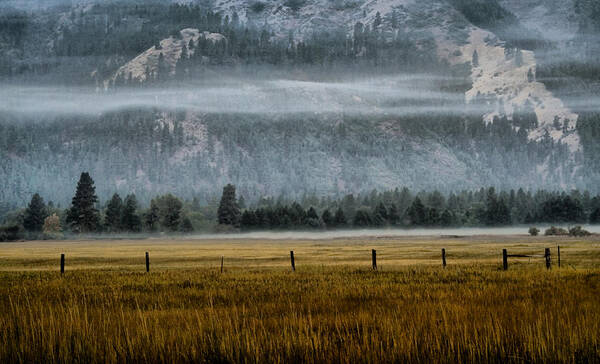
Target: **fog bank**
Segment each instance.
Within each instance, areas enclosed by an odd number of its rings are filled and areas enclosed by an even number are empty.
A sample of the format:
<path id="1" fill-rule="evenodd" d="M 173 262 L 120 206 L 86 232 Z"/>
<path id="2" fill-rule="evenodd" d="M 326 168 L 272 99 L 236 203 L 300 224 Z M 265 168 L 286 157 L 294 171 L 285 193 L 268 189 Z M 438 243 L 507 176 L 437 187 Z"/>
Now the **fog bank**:
<path id="1" fill-rule="evenodd" d="M 274 240 L 315 240 L 330 239 L 355 238 L 412 237 L 424 237 L 428 236 L 433 237 L 456 236 L 480 236 L 491 235 L 495 236 L 508 235 L 528 235 L 529 226 L 517 226 L 513 227 L 489 228 L 451 228 L 445 229 L 441 228 L 421 229 L 375 229 L 353 230 L 345 230 L 310 232 L 285 231 L 277 232 L 268 231 L 243 233 L 223 234 L 202 234 L 186 236 L 185 239 L 201 240 L 228 239 L 251 239 Z M 593 233 L 600 233 L 600 225 L 583 227 Z M 542 234 L 549 226 L 538 226 Z M 568 228 L 569 226 L 555 225 Z"/>

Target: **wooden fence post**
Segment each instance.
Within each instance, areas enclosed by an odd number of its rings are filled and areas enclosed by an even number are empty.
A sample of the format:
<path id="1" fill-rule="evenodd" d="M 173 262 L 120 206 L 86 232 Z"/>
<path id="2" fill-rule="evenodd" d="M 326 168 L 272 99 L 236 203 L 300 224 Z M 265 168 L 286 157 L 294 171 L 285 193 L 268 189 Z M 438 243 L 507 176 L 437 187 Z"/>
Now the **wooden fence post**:
<path id="1" fill-rule="evenodd" d="M 442 263 L 444 268 L 445 268 L 447 264 L 446 263 L 446 252 L 445 248 L 442 248 Z"/>
<path id="2" fill-rule="evenodd" d="M 560 250 L 560 246 L 557 246 L 558 260 L 558 266 L 560 269 L 561 265 L 561 259 Z"/>
<path id="3" fill-rule="evenodd" d="M 291 265 L 292 271 L 295 271 L 295 264 L 294 253 L 295 252 L 291 251 L 290 252 Z"/>
<path id="4" fill-rule="evenodd" d="M 146 268 L 146 272 L 149 272 L 150 263 L 149 260 L 149 253 L 147 252 L 145 252 L 145 258 Z"/>
<path id="5" fill-rule="evenodd" d="M 507 270 L 508 268 L 508 257 L 507 250 L 505 249 L 502 250 L 503 262 L 503 270 Z"/>
<path id="6" fill-rule="evenodd" d="M 545 248 L 545 254 L 544 254 L 546 266 L 547 269 L 551 269 L 551 257 L 550 248 Z"/>
<path id="7" fill-rule="evenodd" d="M 220 272 L 223 273 L 224 261 L 224 255 L 223 257 L 222 255 L 221 260 Z"/>
<path id="8" fill-rule="evenodd" d="M 61 254 L 60 263 L 60 273 L 63 274 L 64 274 L 65 268 L 65 253 Z"/>
<path id="9" fill-rule="evenodd" d="M 373 270 L 377 270 L 377 266 L 376 251 L 375 249 L 372 249 L 372 268 Z"/>

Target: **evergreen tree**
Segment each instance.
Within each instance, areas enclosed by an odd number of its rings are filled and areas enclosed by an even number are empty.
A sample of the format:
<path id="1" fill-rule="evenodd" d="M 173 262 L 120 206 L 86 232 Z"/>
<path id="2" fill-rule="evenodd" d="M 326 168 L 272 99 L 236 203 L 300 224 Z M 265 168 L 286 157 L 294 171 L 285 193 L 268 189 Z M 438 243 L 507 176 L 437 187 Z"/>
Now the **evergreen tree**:
<path id="1" fill-rule="evenodd" d="M 472 66 L 475 67 L 479 67 L 479 57 L 477 51 L 478 50 L 474 50 L 472 57 Z"/>
<path id="2" fill-rule="evenodd" d="M 413 201 L 407 212 L 407 216 L 409 217 L 411 224 L 417 226 L 425 224 L 427 216 L 427 212 L 425 207 L 418 196 Z"/>
<path id="3" fill-rule="evenodd" d="M 160 220 L 159 212 L 159 208 L 157 203 L 155 199 L 154 198 L 151 202 L 150 207 L 147 212 L 145 216 L 145 222 L 147 229 L 151 231 L 155 231 L 158 226 L 158 224 Z"/>
<path id="4" fill-rule="evenodd" d="M 382 22 L 382 20 L 381 15 L 379 11 L 377 11 L 376 14 L 373 24 L 373 29 L 376 30 L 379 28 Z"/>
<path id="5" fill-rule="evenodd" d="M 41 232 L 44 224 L 44 220 L 48 215 L 46 207 L 42 198 L 37 192 L 32 197 L 32 198 L 25 212 L 23 222 L 23 226 L 27 231 L 34 232 Z"/>
<path id="6" fill-rule="evenodd" d="M 240 218 L 240 210 L 238 205 L 236 197 L 235 186 L 229 184 L 224 187 L 220 203 L 217 214 L 218 214 L 218 224 L 225 225 L 238 226 Z"/>
<path id="7" fill-rule="evenodd" d="M 452 214 L 449 209 L 445 209 L 440 218 L 440 224 L 445 227 L 451 226 L 453 223 L 453 218 Z"/>
<path id="8" fill-rule="evenodd" d="M 116 192 L 112 197 L 107 206 L 104 222 L 105 229 L 110 232 L 117 232 L 121 230 L 121 221 L 123 204 L 121 198 Z"/>
<path id="9" fill-rule="evenodd" d="M 600 208 L 596 208 L 591 214 L 589 220 L 590 224 L 600 224 Z"/>
<path id="10" fill-rule="evenodd" d="M 347 221 L 343 210 L 340 206 L 336 212 L 334 218 L 334 226 L 339 227 L 345 226 L 347 223 Z"/>
<path id="11" fill-rule="evenodd" d="M 528 81 L 528 82 L 532 83 L 531 82 L 535 81 L 535 76 L 532 69 L 530 68 L 528 71 L 527 77 Z"/>
<path id="12" fill-rule="evenodd" d="M 400 220 L 398 209 L 394 203 L 392 203 L 388 211 L 388 220 L 390 225 L 395 226 L 399 224 Z"/>
<path id="13" fill-rule="evenodd" d="M 246 210 L 242 213 L 241 217 L 240 224 L 242 228 L 249 229 L 254 228 L 257 224 L 256 217 L 255 213 L 251 210 Z"/>
<path id="14" fill-rule="evenodd" d="M 130 232 L 139 232 L 141 229 L 141 220 L 137 212 L 137 200 L 135 194 L 131 194 L 126 197 L 122 211 L 122 215 L 121 224 L 122 228 Z"/>
<path id="15" fill-rule="evenodd" d="M 368 210 L 363 209 L 359 209 L 356 213 L 354 217 L 353 224 L 356 227 L 367 227 L 372 225 L 372 220 Z"/>
<path id="16" fill-rule="evenodd" d="M 183 205 L 181 201 L 176 197 L 171 194 L 167 194 L 159 198 L 158 205 L 159 203 L 159 214 L 161 218 L 161 225 L 166 229 L 170 231 L 177 231 L 179 227 L 180 223 L 180 218 L 181 212 Z"/>
<path id="17" fill-rule="evenodd" d="M 316 211 L 313 207 L 310 207 L 306 215 L 306 222 L 308 226 L 315 228 L 315 227 L 319 227 L 321 225 L 320 222 L 318 215 Z"/>
<path id="18" fill-rule="evenodd" d="M 306 216 L 307 216 L 308 219 L 316 219 L 318 220 L 319 218 L 314 207 L 311 206 L 307 212 Z"/>
<path id="19" fill-rule="evenodd" d="M 386 225 L 387 221 L 388 213 L 386 208 L 382 201 L 380 202 L 374 210 L 372 216 L 373 216 L 372 221 L 372 223 L 376 226 L 381 226 Z"/>
<path id="20" fill-rule="evenodd" d="M 329 210 L 330 209 L 325 209 L 322 214 L 321 218 L 324 224 L 329 228 L 334 226 L 334 219 Z"/>
<path id="21" fill-rule="evenodd" d="M 97 231 L 100 224 L 99 211 L 94 207 L 98 199 L 95 193 L 95 187 L 93 181 L 88 172 L 83 172 L 81 175 L 76 188 L 76 193 L 72 200 L 72 205 L 67 214 L 67 222 L 71 227 L 73 231 L 80 232 L 93 232 Z"/>

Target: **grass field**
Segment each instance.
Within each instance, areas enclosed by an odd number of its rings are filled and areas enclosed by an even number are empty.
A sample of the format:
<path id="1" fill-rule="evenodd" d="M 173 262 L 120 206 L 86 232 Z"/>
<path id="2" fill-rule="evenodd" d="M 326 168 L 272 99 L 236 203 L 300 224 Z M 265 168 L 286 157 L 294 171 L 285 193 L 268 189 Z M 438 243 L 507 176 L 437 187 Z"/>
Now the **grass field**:
<path id="1" fill-rule="evenodd" d="M 580 239 L 515 236 L 480 236 L 457 238 L 421 237 L 270 241 L 248 240 L 107 240 L 9 243 L 0 245 L 0 362 L 279 362 L 341 362 L 345 363 L 408 362 L 600 362 L 600 237 Z M 542 254 L 546 247 L 553 249 L 553 269 L 547 271 L 541 258 L 510 258 L 508 271 L 501 271 L 501 249 L 506 248 L 510 254 Z M 371 249 L 377 249 L 379 271 L 371 271 Z M 59 275 L 59 254 L 66 253 L 66 274 Z M 297 272 L 290 272 L 289 250 L 295 250 Z M 144 253 L 150 252 L 151 272 L 145 274 Z M 441 267 L 441 247 L 447 249 L 447 269 Z M 556 245 L 561 245 L 561 269 L 556 266 Z M 220 274 L 220 256 L 224 256 L 225 272 Z"/>

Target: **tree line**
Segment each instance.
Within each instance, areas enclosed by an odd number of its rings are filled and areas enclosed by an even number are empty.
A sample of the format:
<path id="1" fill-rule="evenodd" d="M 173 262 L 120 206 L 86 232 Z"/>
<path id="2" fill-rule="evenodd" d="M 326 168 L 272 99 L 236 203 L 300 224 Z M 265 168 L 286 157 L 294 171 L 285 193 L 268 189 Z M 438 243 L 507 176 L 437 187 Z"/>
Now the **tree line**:
<path id="1" fill-rule="evenodd" d="M 374 190 L 370 193 L 356 196 L 352 194 L 339 198 L 308 196 L 299 201 L 288 201 L 282 196 L 277 199 L 263 197 L 248 208 L 243 196 L 237 197 L 235 186 L 230 184 L 224 187 L 212 225 L 198 226 L 197 214 L 201 207 L 197 199 L 190 204 L 170 194 L 155 197 L 145 209 L 140 207 L 134 194 L 129 194 L 123 199 L 116 193 L 100 208 L 94 182 L 88 172 L 83 172 L 80 177 L 70 208 L 62 210 L 54 207 L 52 203 L 45 204 L 43 198 L 37 193 L 33 195 L 28 206 L 0 230 L 0 240 L 8 240 L 22 236 L 24 232 L 29 237 L 60 238 L 64 232 L 75 233 L 151 233 L 156 232 L 183 233 L 211 229 L 219 231 L 334 229 L 396 227 L 400 228 L 431 227 L 502 226 L 515 224 L 556 223 L 600 223 L 600 195 L 592 196 L 588 193 L 575 190 L 570 193 L 539 190 L 535 193 L 526 192 L 522 189 L 498 192 L 492 187 L 475 191 L 464 191 L 445 195 L 437 191 L 414 193 L 407 188 L 381 192 Z"/>

